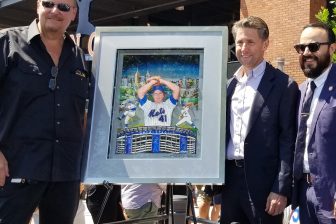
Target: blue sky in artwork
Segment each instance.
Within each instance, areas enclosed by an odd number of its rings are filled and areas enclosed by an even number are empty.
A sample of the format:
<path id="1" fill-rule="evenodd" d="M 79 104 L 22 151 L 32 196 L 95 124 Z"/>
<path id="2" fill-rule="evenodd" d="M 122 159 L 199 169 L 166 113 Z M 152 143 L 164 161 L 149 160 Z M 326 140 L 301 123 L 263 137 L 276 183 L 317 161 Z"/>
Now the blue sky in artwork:
<path id="1" fill-rule="evenodd" d="M 131 64 L 123 68 L 123 76 L 133 76 L 138 70 L 142 76 L 146 75 L 148 71 L 151 76 L 158 75 L 164 77 L 168 77 L 171 79 L 181 79 L 184 77 L 195 78 L 199 78 L 200 72 L 199 63 L 181 63 L 176 61 L 172 61 L 152 60 L 147 61 L 138 61 L 138 63 Z"/>

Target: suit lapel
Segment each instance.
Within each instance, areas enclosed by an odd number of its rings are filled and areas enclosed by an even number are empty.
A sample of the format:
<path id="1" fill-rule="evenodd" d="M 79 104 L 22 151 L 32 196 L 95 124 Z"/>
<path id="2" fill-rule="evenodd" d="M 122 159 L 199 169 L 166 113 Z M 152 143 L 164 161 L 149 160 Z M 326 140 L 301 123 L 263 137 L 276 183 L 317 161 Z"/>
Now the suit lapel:
<path id="1" fill-rule="evenodd" d="M 249 134 L 250 130 L 257 118 L 266 100 L 268 95 L 274 84 L 273 82 L 275 78 L 275 74 L 274 73 L 275 69 L 269 65 L 267 62 L 265 72 L 262 78 L 258 87 L 254 101 L 252 107 L 249 123 L 247 129 L 247 135 Z"/>
<path id="2" fill-rule="evenodd" d="M 226 114 L 226 142 L 227 144 L 230 138 L 230 119 L 231 112 L 230 114 L 231 108 L 231 102 L 232 96 L 234 92 L 235 88 L 237 84 L 237 79 L 234 77 L 228 81 L 227 93 L 227 97 Z"/>
<path id="3" fill-rule="evenodd" d="M 235 77 L 233 78 L 232 79 L 228 81 L 227 94 L 227 98 L 231 100 L 233 93 L 237 83 L 237 79 Z"/>
<path id="4" fill-rule="evenodd" d="M 335 77 L 336 70 L 336 66 L 334 65 L 333 64 L 329 72 L 328 76 L 322 89 L 322 91 L 319 97 L 317 98 L 319 99 L 314 112 L 313 117 L 312 123 L 312 127 L 310 130 L 309 136 L 311 137 L 313 132 L 314 129 L 315 131 L 315 125 L 316 127 L 317 120 L 323 107 L 326 103 L 329 98 L 330 98 L 331 94 L 335 92 L 336 90 L 336 75 Z"/>

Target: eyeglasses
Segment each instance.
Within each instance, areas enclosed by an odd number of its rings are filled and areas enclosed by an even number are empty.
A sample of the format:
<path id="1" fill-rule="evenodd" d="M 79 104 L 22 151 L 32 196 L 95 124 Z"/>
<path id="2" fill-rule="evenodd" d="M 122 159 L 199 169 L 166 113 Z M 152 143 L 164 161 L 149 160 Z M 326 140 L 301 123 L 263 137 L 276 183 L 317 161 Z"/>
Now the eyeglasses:
<path id="1" fill-rule="evenodd" d="M 51 71 L 51 77 L 49 81 L 49 85 L 48 86 L 50 90 L 54 91 L 56 87 L 57 83 L 56 78 L 57 80 L 58 71 L 58 67 L 56 66 L 52 66 Z"/>
<path id="2" fill-rule="evenodd" d="M 315 43 L 303 44 L 298 44 L 294 45 L 294 47 L 297 52 L 297 53 L 302 54 L 303 54 L 306 48 L 307 46 L 309 50 L 309 51 L 313 53 L 319 50 L 321 45 L 329 45 L 332 43 L 328 42 L 323 42 L 321 43 L 317 42 L 313 42 Z"/>
<path id="3" fill-rule="evenodd" d="M 69 12 L 72 6 L 68 5 L 70 4 L 64 3 L 55 3 L 51 1 L 42 1 L 42 6 L 45 8 L 52 9 L 56 6 L 58 10 L 62 11 L 63 12 Z"/>

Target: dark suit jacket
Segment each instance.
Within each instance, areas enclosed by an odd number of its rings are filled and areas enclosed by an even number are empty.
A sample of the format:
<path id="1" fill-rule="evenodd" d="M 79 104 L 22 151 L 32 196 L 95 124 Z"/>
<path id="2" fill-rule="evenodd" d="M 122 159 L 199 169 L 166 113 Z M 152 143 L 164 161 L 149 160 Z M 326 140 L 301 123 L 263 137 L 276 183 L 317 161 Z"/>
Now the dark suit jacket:
<path id="1" fill-rule="evenodd" d="M 308 146 L 308 158 L 310 170 L 311 173 L 314 177 L 313 185 L 316 195 L 318 201 L 322 210 L 329 216 L 333 208 L 333 200 L 336 199 L 336 65 L 333 65 L 329 73 L 321 93 L 313 116 L 311 132 L 309 133 L 310 139 Z M 303 97 L 307 87 L 307 81 L 300 85 L 301 96 L 299 114 L 300 114 Z M 294 170 L 298 166 L 296 161 L 303 160 L 303 152 L 295 152 Z M 295 196 L 297 196 L 298 187 L 297 183 L 299 178 L 295 177 L 294 188 Z M 293 207 L 297 207 L 298 203 L 297 197 L 293 197 Z"/>
<path id="2" fill-rule="evenodd" d="M 296 131 L 296 109 L 298 94 L 298 87 L 296 83 L 284 73 L 267 63 L 264 75 L 261 80 L 252 107 L 244 148 L 245 170 L 248 188 L 252 199 L 258 209 L 265 209 L 267 198 L 270 192 L 273 192 L 287 197 L 288 201 L 290 200 L 292 181 L 292 166 L 295 143 Z M 230 112 L 231 100 L 236 82 L 234 78 L 228 86 L 227 103 L 227 144 L 230 137 Z"/>

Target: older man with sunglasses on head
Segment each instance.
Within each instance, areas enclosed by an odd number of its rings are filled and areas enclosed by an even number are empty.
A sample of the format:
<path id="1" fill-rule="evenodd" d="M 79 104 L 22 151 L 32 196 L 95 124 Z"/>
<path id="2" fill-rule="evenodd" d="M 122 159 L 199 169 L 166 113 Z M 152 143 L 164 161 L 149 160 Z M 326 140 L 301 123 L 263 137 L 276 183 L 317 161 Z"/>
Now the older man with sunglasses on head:
<path id="1" fill-rule="evenodd" d="M 83 151 L 82 143 L 84 114 L 86 101 L 88 97 L 89 77 L 84 64 L 83 53 L 74 43 L 65 31 L 76 16 L 77 10 L 76 0 L 57 0 L 53 1 L 37 0 L 37 12 L 38 18 L 28 26 L 5 29 L 0 31 L 0 176 L 0 223 L 8 223 L 19 224 L 28 223 L 35 209 L 39 207 L 40 224 L 68 224 L 73 223 L 79 200 L 80 169 Z"/>
<path id="2" fill-rule="evenodd" d="M 294 185 L 292 206 L 294 210 L 299 205 L 300 221 L 301 224 L 336 224 L 336 171 L 335 173 L 336 150 L 336 67 L 332 62 L 332 56 L 336 50 L 335 37 L 333 30 L 324 24 L 315 23 L 305 26 L 301 34 L 299 44 L 294 46 L 299 55 L 299 60 L 302 71 L 307 78 L 305 82 L 300 85 L 301 94 L 301 98 L 299 106 L 298 121 L 299 127 L 296 142 L 294 162 Z"/>

